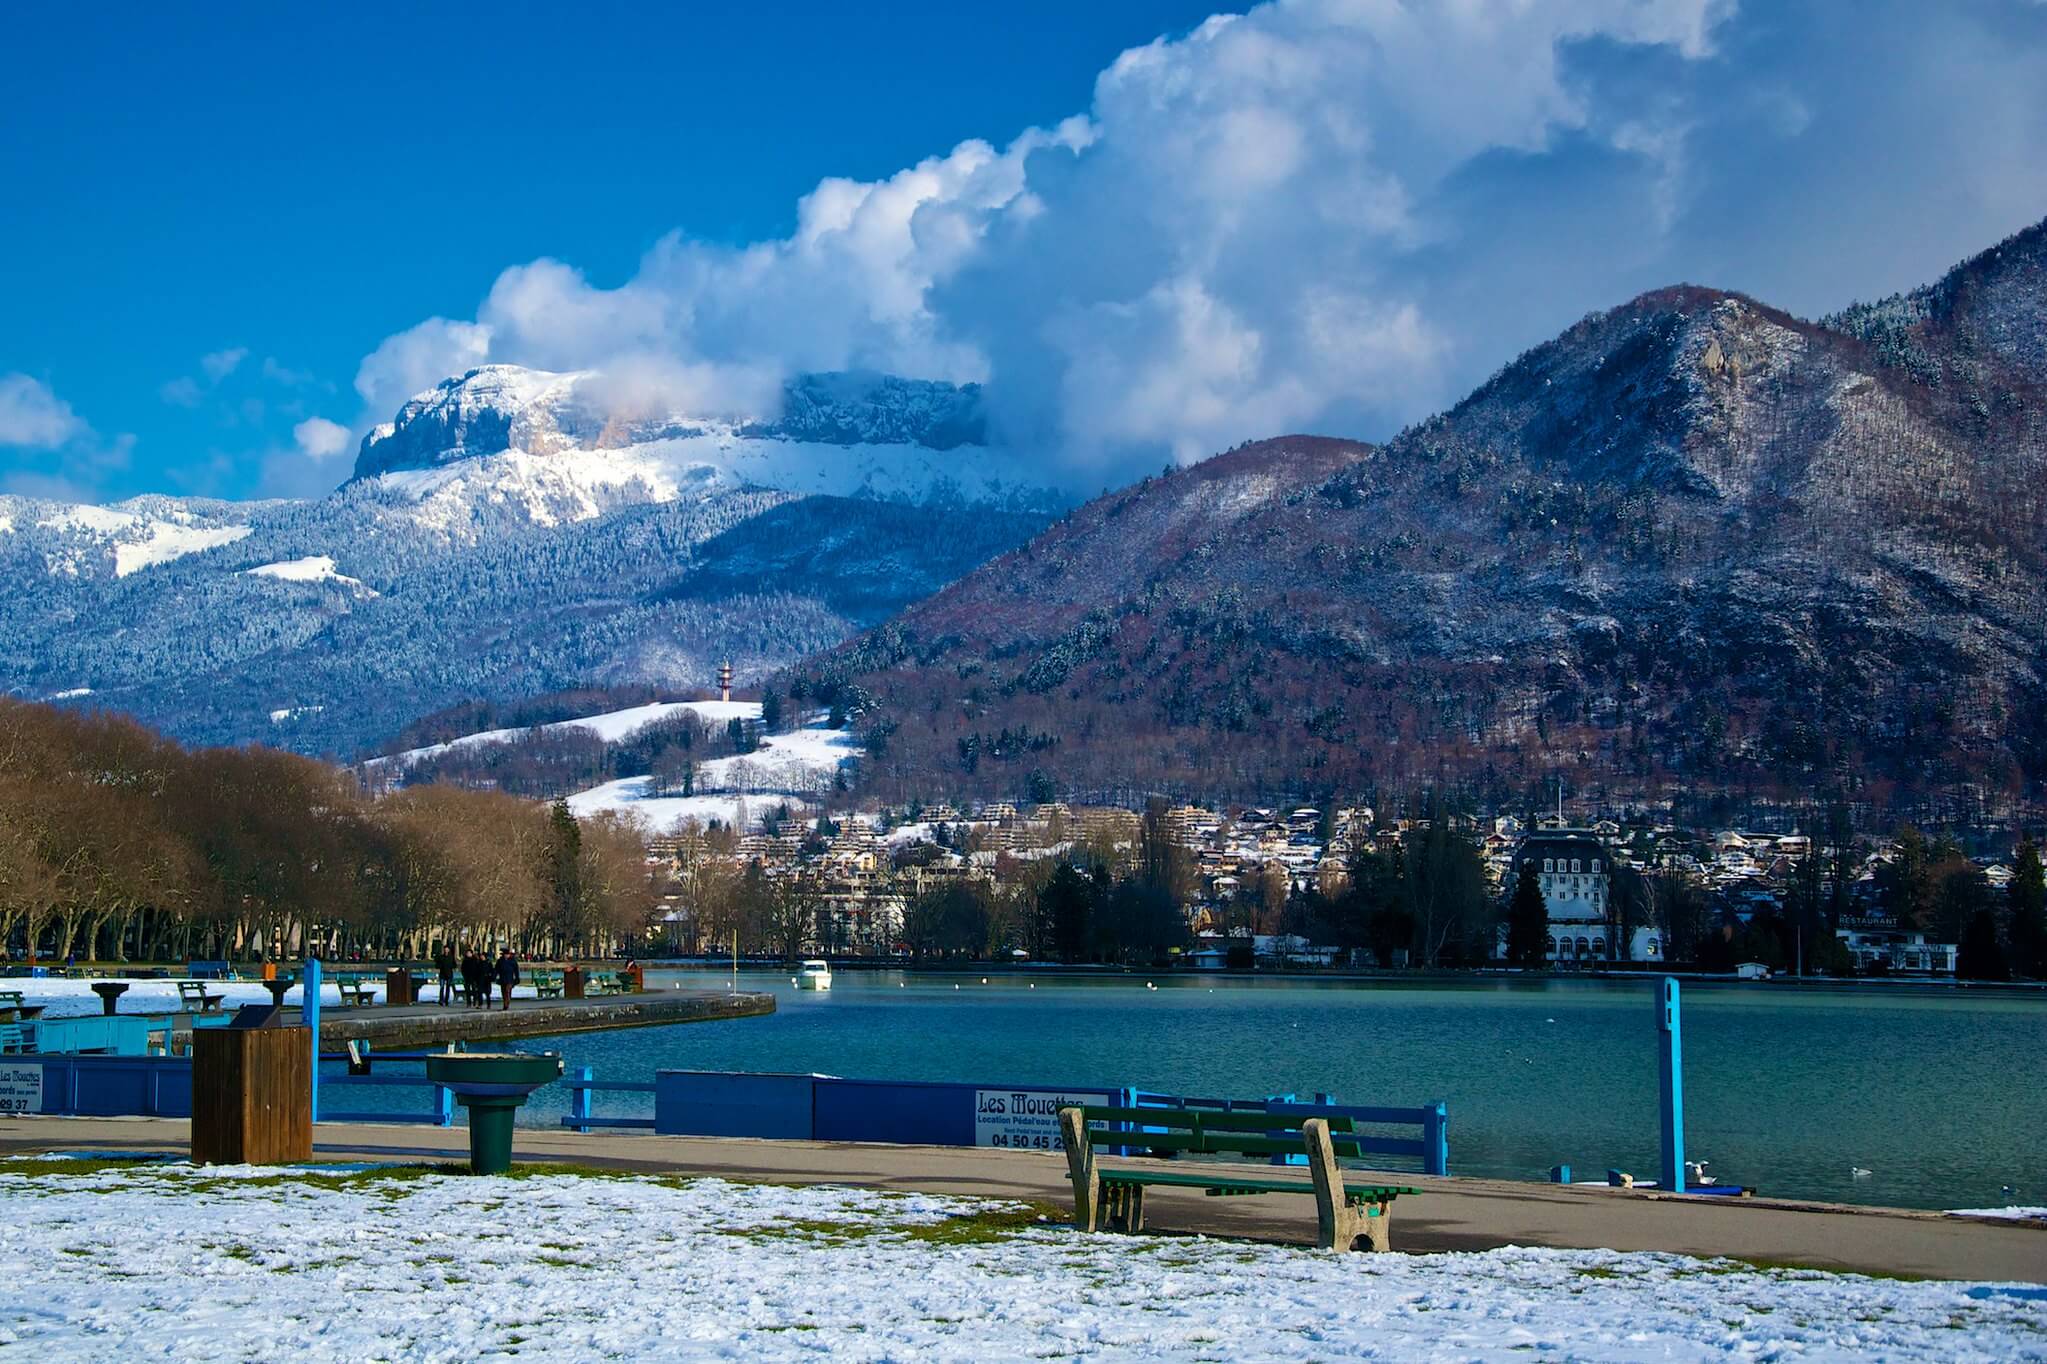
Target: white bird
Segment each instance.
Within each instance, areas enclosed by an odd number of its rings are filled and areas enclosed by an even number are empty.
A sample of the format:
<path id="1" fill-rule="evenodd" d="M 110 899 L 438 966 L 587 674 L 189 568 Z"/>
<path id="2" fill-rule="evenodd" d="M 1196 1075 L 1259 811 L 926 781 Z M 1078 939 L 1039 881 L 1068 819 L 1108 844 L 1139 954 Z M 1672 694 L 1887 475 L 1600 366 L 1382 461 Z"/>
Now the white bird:
<path id="1" fill-rule="evenodd" d="M 1705 1168 L 1709 1162 L 1703 1160 L 1686 1162 L 1687 1178 L 1688 1182 L 1703 1187 L 1717 1184 L 1717 1177 L 1707 1174 Z"/>
<path id="2" fill-rule="evenodd" d="M 979 982 L 985 985 L 989 983 L 987 977 L 982 977 Z"/>
<path id="3" fill-rule="evenodd" d="M 1545 1022 L 1549 1024 L 1553 1024 L 1557 1021 L 1552 1017 L 1546 1018 Z"/>
<path id="4" fill-rule="evenodd" d="M 1853 1166 L 1850 1171 L 1851 1177 L 1857 1179 L 1870 1178 L 1873 1172 L 1869 1169 L 1858 1166 Z"/>

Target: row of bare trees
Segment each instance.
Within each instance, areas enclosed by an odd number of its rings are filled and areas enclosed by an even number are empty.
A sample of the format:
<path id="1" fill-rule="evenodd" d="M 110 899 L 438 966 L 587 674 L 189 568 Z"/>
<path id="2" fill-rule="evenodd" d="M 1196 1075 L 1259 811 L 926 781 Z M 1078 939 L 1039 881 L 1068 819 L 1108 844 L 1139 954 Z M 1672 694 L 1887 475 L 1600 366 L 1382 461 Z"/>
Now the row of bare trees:
<path id="1" fill-rule="evenodd" d="M 527 954 L 605 952 L 643 932 L 655 902 L 643 836 L 636 826 L 612 814 L 578 821 L 563 807 L 441 785 L 417 786 L 373 799 L 340 769 L 262 747 L 189 751 L 127 719 L 0 699 L 0 948 L 13 957 L 120 961 L 299 955 L 311 949 L 335 957 L 424 957 L 438 941 L 507 944 Z"/>

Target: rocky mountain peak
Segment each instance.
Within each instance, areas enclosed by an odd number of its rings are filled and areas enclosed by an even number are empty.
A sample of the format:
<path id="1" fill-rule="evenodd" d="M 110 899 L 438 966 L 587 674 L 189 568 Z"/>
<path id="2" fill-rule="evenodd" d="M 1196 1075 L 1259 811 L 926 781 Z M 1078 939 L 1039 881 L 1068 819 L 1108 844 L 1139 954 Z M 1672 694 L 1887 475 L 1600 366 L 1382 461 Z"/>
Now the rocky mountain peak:
<path id="1" fill-rule="evenodd" d="M 406 401 L 392 420 L 371 430 L 362 443 L 354 475 L 363 479 L 394 471 L 426 469 L 512 450 L 543 456 L 576 449 L 612 449 L 710 434 L 725 434 L 751 440 L 799 441 L 837 445 L 906 445 L 938 450 L 986 443 L 979 388 L 865 372 L 814 373 L 795 376 L 784 385 L 778 412 L 716 417 L 682 411 L 616 413 L 605 399 L 603 376 L 594 370 L 559 373 L 493 363 L 450 378 Z"/>

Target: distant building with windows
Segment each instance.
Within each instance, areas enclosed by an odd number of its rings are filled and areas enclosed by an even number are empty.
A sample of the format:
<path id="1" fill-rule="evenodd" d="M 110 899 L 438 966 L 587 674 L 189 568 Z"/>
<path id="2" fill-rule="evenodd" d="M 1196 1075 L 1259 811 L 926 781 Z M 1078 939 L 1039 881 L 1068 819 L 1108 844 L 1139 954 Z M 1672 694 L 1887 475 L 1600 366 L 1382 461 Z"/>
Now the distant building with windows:
<path id="1" fill-rule="evenodd" d="M 1511 858 L 1512 874 L 1505 881 L 1510 894 L 1523 866 L 1534 867 L 1547 910 L 1546 959 L 1557 963 L 1604 962 L 1619 959 L 1661 960 L 1661 944 L 1653 930 L 1636 931 L 1633 942 L 1617 943 L 1611 903 L 1612 851 L 1589 830 L 1543 828 L 1523 839 Z"/>

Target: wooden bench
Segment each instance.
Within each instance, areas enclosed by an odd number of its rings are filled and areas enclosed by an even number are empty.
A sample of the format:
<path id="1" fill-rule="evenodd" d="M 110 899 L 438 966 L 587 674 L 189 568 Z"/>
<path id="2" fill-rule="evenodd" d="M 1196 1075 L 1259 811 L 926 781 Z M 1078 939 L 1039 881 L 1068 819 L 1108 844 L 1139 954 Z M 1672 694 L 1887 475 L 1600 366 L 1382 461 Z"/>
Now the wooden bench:
<path id="1" fill-rule="evenodd" d="M 203 983 L 196 981 L 180 981 L 177 986 L 183 1006 L 189 1011 L 197 1013 L 209 1013 L 219 1011 L 224 998 L 224 993 L 207 991 Z"/>
<path id="2" fill-rule="evenodd" d="M 1059 1122 L 1074 1193 L 1076 1226 L 1087 1233 L 1106 1228 L 1135 1234 L 1144 1228 L 1144 1193 L 1148 1187 L 1197 1188 L 1214 1197 L 1313 1193 L 1318 1208 L 1317 1245 L 1323 1249 L 1384 1251 L 1390 1248 L 1390 1206 L 1399 1195 L 1420 1193 L 1417 1188 L 1346 1179 L 1337 1157 L 1360 1155 L 1351 1118 L 1244 1112 L 1109 1107 L 1061 1108 Z M 1092 1144 L 1097 1138 L 1109 1146 L 1140 1146 L 1152 1152 L 1195 1155 L 1306 1156 L 1312 1183 L 1263 1176 L 1247 1165 L 1243 1174 L 1099 1167 Z M 1136 1126 L 1143 1131 L 1091 1131 L 1091 1124 Z"/>
<path id="3" fill-rule="evenodd" d="M 336 975 L 332 981 L 338 991 L 341 1007 L 363 1007 L 372 1004 L 374 1000 L 373 986 L 361 976 Z"/>

